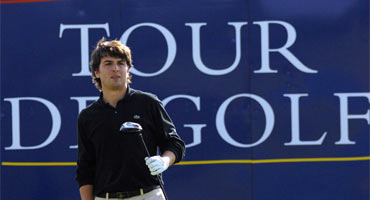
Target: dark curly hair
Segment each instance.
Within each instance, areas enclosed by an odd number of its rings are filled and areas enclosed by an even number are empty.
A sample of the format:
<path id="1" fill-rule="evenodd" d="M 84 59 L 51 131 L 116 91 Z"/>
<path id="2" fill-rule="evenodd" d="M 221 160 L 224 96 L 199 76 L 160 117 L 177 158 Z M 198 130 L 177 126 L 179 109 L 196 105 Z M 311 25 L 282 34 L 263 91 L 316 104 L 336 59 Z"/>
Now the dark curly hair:
<path id="1" fill-rule="evenodd" d="M 97 44 L 95 49 L 94 50 L 91 55 L 90 67 L 92 74 L 92 81 L 95 85 L 97 89 L 101 90 L 102 89 L 101 80 L 95 76 L 95 72 L 99 70 L 99 66 L 102 58 L 108 56 L 119 58 L 123 59 L 130 69 L 132 67 L 132 63 L 131 52 L 130 48 L 122 44 L 120 41 L 116 40 L 106 41 L 107 40 L 103 37 Z M 129 75 L 128 79 L 128 83 L 131 83 L 131 75 Z"/>

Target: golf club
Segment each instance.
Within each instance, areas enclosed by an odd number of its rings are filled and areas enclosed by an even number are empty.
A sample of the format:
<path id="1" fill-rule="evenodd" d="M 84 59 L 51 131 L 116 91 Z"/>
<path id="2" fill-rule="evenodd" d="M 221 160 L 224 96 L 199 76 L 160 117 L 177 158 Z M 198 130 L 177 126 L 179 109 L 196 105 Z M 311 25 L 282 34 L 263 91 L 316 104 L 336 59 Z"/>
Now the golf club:
<path id="1" fill-rule="evenodd" d="M 120 128 L 120 132 L 122 132 L 126 134 L 136 134 L 140 136 L 141 142 L 145 149 L 146 153 L 148 157 L 152 157 L 151 156 L 149 152 L 145 142 L 142 135 L 142 131 L 143 129 L 140 124 L 133 122 L 124 122 L 121 126 Z M 163 184 L 161 180 L 160 175 L 156 175 L 156 177 L 164 194 L 166 200 L 168 200 L 168 198 L 164 190 Z"/>

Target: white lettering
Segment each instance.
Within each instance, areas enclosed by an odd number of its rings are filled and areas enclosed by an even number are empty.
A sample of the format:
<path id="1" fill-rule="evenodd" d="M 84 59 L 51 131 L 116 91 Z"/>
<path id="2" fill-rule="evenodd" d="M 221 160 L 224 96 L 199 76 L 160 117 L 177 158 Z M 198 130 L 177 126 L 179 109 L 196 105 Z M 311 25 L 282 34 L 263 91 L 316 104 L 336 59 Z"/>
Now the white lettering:
<path id="1" fill-rule="evenodd" d="M 351 97 L 366 97 L 369 101 L 370 104 L 370 93 L 334 93 L 334 95 L 339 97 L 340 103 L 340 125 L 341 135 L 340 140 L 335 143 L 336 144 L 340 145 L 355 144 L 355 142 L 354 141 L 350 141 L 349 137 L 349 133 L 348 126 L 349 128 L 348 121 L 350 119 L 365 119 L 369 125 L 370 123 L 370 109 L 364 114 L 356 114 L 358 115 L 348 113 L 348 98 Z"/>
<path id="2" fill-rule="evenodd" d="M 200 33 L 200 29 L 201 27 L 206 25 L 206 23 L 185 23 L 186 26 L 190 26 L 192 30 L 192 50 L 193 60 L 196 67 L 202 72 L 209 75 L 223 75 L 227 74 L 231 72 L 237 67 L 240 62 L 241 54 L 241 27 L 248 24 L 246 23 L 248 22 L 230 22 L 227 24 L 234 26 L 235 30 L 236 40 L 236 55 L 233 64 L 229 67 L 228 68 L 219 70 L 211 69 L 204 65 L 204 64 L 201 58 Z"/>
<path id="3" fill-rule="evenodd" d="M 39 149 L 46 146 L 52 142 L 54 141 L 58 134 L 61 126 L 61 119 L 60 114 L 58 110 L 54 104 L 49 101 L 45 99 L 34 97 L 21 97 L 17 98 L 5 98 L 4 101 L 8 101 L 11 103 L 12 111 L 12 145 L 8 147 L 5 147 L 5 150 L 20 150 Z M 51 114 L 52 120 L 52 128 L 49 137 L 41 144 L 33 146 L 22 146 L 20 140 L 21 140 L 20 127 L 20 108 L 19 104 L 21 100 L 35 101 L 39 102 L 43 104 L 47 107 Z"/>
<path id="4" fill-rule="evenodd" d="M 306 66 L 291 53 L 291 52 L 287 49 L 293 45 L 296 39 L 296 32 L 293 26 L 287 22 L 279 21 L 261 21 L 252 23 L 259 25 L 261 29 L 261 69 L 253 72 L 258 73 L 277 73 L 277 70 L 272 70 L 270 67 L 270 52 L 278 52 L 282 55 L 299 70 L 306 73 L 317 73 L 318 71 L 310 69 Z M 284 46 L 276 49 L 271 49 L 269 45 L 269 24 L 277 24 L 281 25 L 286 29 L 287 33 L 287 41 Z"/>
<path id="5" fill-rule="evenodd" d="M 129 37 L 132 32 L 136 29 L 140 27 L 147 26 L 152 27 L 160 31 L 160 32 L 164 37 L 167 43 L 168 51 L 168 53 L 166 61 L 164 65 L 159 71 L 152 73 L 145 73 L 140 71 L 133 67 L 130 70 L 131 73 L 138 76 L 146 77 L 150 77 L 159 75 L 164 72 L 170 67 L 173 62 L 175 58 L 177 49 L 176 42 L 174 37 L 169 30 L 162 26 L 158 24 L 152 23 L 141 23 L 131 27 L 127 30 L 124 33 L 121 37 L 120 40 L 123 44 L 127 44 L 128 37 Z"/>
<path id="6" fill-rule="evenodd" d="M 110 35 L 108 22 L 104 24 L 80 24 L 70 25 L 60 24 L 60 27 L 59 38 L 62 38 L 63 33 L 65 29 L 80 29 L 81 50 L 81 71 L 78 73 L 73 73 L 72 76 L 91 76 L 91 73 L 89 69 L 89 35 L 88 33 L 89 29 L 95 29 L 102 28 L 106 31 L 108 38 Z"/>
<path id="7" fill-rule="evenodd" d="M 204 127 L 206 127 L 206 124 L 184 124 L 184 127 L 188 127 L 192 128 L 193 132 L 193 142 L 189 144 L 185 144 L 187 148 L 195 146 L 201 144 L 201 129 Z M 188 95 L 183 95 L 179 94 L 181 95 L 175 95 L 168 97 L 162 101 L 164 106 L 165 106 L 171 101 L 177 99 L 181 99 L 181 98 L 190 100 L 191 101 L 194 103 L 198 111 L 200 111 L 200 97 L 196 97 Z"/>
<path id="8" fill-rule="evenodd" d="M 299 124 L 300 126 L 299 113 L 299 101 L 300 97 L 307 96 L 309 95 L 307 94 L 284 94 L 284 96 L 289 97 L 291 101 L 291 122 L 292 140 L 288 143 L 284 143 L 284 145 L 289 146 L 308 145 L 321 145 L 327 134 L 327 132 L 324 132 L 324 133 L 319 140 L 313 141 L 301 141 L 300 138 L 300 130 Z"/>
<path id="9" fill-rule="evenodd" d="M 237 147 L 246 148 L 256 146 L 262 143 L 269 137 L 272 132 L 274 124 L 274 114 L 273 110 L 267 101 L 266 101 L 262 98 L 256 95 L 244 93 L 245 94 L 241 94 L 235 95 L 229 98 L 224 102 L 222 104 L 218 110 L 216 116 L 216 127 L 221 137 L 228 143 L 232 145 Z M 229 134 L 226 129 L 225 124 L 225 113 L 227 108 L 232 101 L 236 99 L 242 97 L 251 98 L 257 101 L 262 107 L 264 111 L 266 119 L 266 124 L 264 132 L 261 138 L 256 142 L 252 144 L 246 144 L 240 143 L 234 140 Z"/>

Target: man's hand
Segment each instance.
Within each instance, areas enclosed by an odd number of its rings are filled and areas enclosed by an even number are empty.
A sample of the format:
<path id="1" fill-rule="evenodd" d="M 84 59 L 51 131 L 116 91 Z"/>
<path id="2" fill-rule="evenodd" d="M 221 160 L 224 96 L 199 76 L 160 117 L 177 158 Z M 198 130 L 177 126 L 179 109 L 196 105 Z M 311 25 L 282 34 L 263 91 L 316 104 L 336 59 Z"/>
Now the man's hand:
<path id="1" fill-rule="evenodd" d="M 80 187 L 80 190 L 81 200 L 92 200 L 94 199 L 93 190 L 93 185 L 84 185 Z"/>
<path id="2" fill-rule="evenodd" d="M 170 163 L 170 159 L 169 157 L 153 156 L 151 157 L 147 157 L 145 158 L 146 164 L 148 167 L 151 173 L 151 175 L 157 175 L 163 172 L 169 167 Z"/>

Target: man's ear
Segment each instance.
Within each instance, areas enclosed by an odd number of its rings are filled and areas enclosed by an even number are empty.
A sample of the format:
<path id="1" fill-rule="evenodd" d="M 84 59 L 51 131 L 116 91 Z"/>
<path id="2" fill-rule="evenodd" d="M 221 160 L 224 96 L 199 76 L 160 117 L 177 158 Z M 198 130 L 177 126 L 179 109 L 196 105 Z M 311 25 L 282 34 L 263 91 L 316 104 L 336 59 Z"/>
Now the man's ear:
<path id="1" fill-rule="evenodd" d="M 101 78 L 99 77 L 100 75 L 99 70 L 98 70 L 94 71 L 94 73 L 96 78 Z"/>

